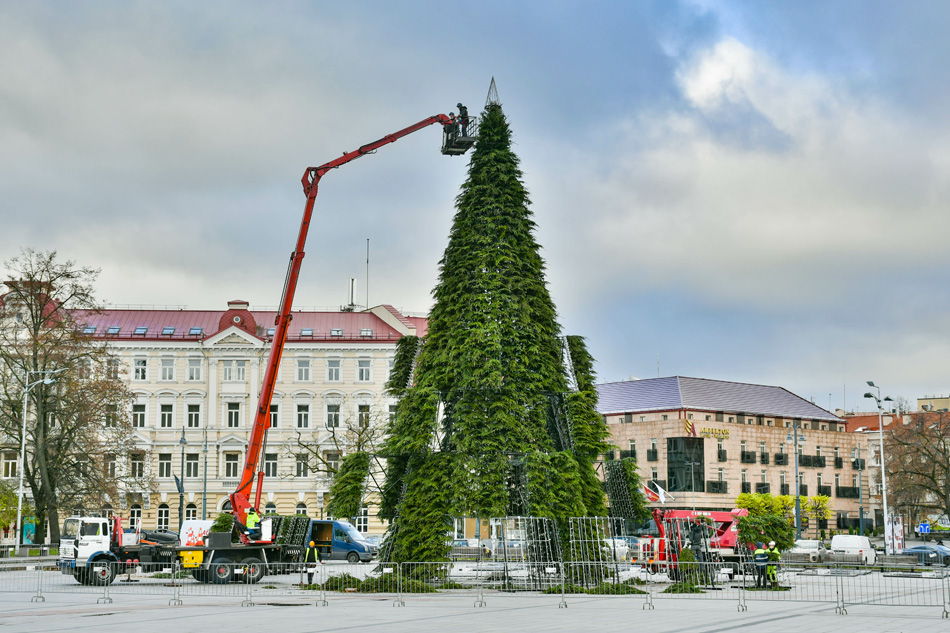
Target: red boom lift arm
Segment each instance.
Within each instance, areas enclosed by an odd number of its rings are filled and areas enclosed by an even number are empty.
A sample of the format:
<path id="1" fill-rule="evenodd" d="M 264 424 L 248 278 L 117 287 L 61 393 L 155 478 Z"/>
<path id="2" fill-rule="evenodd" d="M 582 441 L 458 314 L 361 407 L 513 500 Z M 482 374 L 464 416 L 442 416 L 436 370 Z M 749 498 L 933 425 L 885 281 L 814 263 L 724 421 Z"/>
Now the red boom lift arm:
<path id="1" fill-rule="evenodd" d="M 362 146 L 318 167 L 308 167 L 301 180 L 307 200 L 294 251 L 291 255 L 278 314 L 275 323 L 275 332 L 264 376 L 241 479 L 237 488 L 230 496 L 232 509 L 236 520 L 245 523 L 247 513 L 251 506 L 250 501 L 256 472 L 257 488 L 253 506 L 259 510 L 264 474 L 261 460 L 270 423 L 269 409 L 289 325 L 292 318 L 291 311 L 313 209 L 320 179 L 329 171 L 339 167 L 407 135 L 437 123 L 447 126 L 455 126 L 455 120 L 444 114 L 437 114 L 380 139 Z M 471 144 L 467 138 L 458 139 L 456 134 L 448 134 L 449 142 L 456 143 L 450 153 L 443 146 L 443 153 L 462 154 Z"/>

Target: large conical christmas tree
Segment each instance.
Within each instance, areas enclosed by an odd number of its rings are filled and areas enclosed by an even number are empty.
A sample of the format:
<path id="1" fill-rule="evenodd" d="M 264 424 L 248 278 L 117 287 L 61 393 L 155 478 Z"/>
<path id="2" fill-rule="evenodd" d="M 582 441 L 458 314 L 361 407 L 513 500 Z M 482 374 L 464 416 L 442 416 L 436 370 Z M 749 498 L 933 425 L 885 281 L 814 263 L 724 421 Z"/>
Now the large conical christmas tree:
<path id="1" fill-rule="evenodd" d="M 445 536 L 453 516 L 496 517 L 515 515 L 550 517 L 563 524 L 568 517 L 605 514 L 604 492 L 594 470 L 594 460 L 608 449 L 606 425 L 597 413 L 591 361 L 580 337 L 561 338 L 554 305 L 548 291 L 528 199 L 517 157 L 511 149 L 511 132 L 499 102 L 490 102 L 483 113 L 466 181 L 456 202 L 457 210 L 443 259 L 425 340 L 406 338 L 400 343 L 388 390 L 400 399 L 384 450 L 388 468 L 380 515 L 391 520 L 389 558 L 399 561 L 445 560 L 449 551 Z"/>

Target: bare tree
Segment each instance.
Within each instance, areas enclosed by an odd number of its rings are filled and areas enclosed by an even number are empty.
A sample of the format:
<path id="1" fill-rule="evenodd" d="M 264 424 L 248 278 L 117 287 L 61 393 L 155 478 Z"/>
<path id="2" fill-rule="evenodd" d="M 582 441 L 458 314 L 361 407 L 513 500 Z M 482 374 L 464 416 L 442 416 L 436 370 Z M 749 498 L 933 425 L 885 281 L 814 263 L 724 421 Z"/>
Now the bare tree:
<path id="1" fill-rule="evenodd" d="M 897 422 L 887 429 L 885 435 L 888 491 L 896 507 L 903 508 L 910 514 L 919 518 L 933 514 L 950 515 L 950 412 L 920 412 L 910 416 L 906 422 Z"/>
<path id="2" fill-rule="evenodd" d="M 308 471 L 333 480 L 336 476 L 345 457 L 354 453 L 364 453 L 371 456 L 375 455 L 385 436 L 385 422 L 381 412 L 384 399 L 380 399 L 371 410 L 341 419 L 338 426 L 330 427 L 318 426 L 307 433 L 298 430 L 296 442 L 287 449 L 293 451 L 297 460 L 305 460 Z M 382 484 L 383 472 L 376 460 L 371 459 L 368 471 L 369 480 L 364 490 L 363 499 L 375 498 Z"/>
<path id="3" fill-rule="evenodd" d="M 92 288 L 99 271 L 57 259 L 57 253 L 26 250 L 5 264 L 11 275 L 6 283 L 9 291 L 0 297 L 0 446 L 19 450 L 22 436 L 24 393 L 27 386 L 33 384 L 28 393 L 26 423 L 26 456 L 23 474 L 32 495 L 37 521 L 37 534 L 45 534 L 47 521 L 52 541 L 59 540 L 59 512 L 82 508 L 100 508 L 117 500 L 127 471 L 123 466 L 133 446 L 129 415 L 131 395 L 119 375 L 118 362 L 105 344 L 83 333 L 82 315 L 99 310 Z M 52 377 L 56 371 L 52 384 L 45 384 L 42 379 Z"/>

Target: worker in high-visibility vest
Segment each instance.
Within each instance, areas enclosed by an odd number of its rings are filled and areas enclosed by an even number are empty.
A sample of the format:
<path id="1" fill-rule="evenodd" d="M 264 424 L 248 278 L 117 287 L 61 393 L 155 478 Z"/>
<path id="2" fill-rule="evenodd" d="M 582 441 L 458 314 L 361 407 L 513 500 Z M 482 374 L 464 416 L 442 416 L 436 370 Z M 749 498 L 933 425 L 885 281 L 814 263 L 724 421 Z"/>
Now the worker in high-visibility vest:
<path id="1" fill-rule="evenodd" d="M 312 585 L 315 568 L 316 567 L 308 566 L 309 562 L 315 565 L 322 561 L 320 561 L 319 552 L 314 541 L 311 540 L 306 548 L 304 558 L 304 564 L 306 568 L 307 578 L 307 584 Z"/>
<path id="2" fill-rule="evenodd" d="M 756 578 L 756 588 L 767 588 L 766 575 L 766 569 L 768 561 L 769 560 L 767 551 L 763 547 L 763 542 L 757 542 L 756 545 L 757 546 L 753 553 L 753 561 L 755 566 Z"/>
<path id="3" fill-rule="evenodd" d="M 248 511 L 245 524 L 249 533 L 249 537 L 254 538 L 260 538 L 260 531 L 257 527 L 261 519 L 256 510 L 252 507 Z"/>
<path id="4" fill-rule="evenodd" d="M 777 571 L 778 564 L 781 559 L 781 554 L 774 541 L 770 541 L 766 552 L 768 556 L 767 577 L 773 588 L 778 588 Z"/>

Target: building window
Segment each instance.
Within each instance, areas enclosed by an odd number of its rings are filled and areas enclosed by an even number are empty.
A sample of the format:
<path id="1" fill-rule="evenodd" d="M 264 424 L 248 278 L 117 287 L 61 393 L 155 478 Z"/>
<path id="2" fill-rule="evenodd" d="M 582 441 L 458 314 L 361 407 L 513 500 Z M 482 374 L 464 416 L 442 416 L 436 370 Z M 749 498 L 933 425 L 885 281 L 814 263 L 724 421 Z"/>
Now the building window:
<path id="1" fill-rule="evenodd" d="M 779 448 L 779 454 L 785 454 L 785 448 L 784 443 L 780 443 Z"/>
<path id="2" fill-rule="evenodd" d="M 309 428 L 309 420 L 310 406 L 307 404 L 299 404 L 296 406 L 297 418 L 297 428 Z"/>
<path id="3" fill-rule="evenodd" d="M 761 474 L 761 482 L 766 484 L 767 480 L 767 471 L 762 469 Z"/>
<path id="4" fill-rule="evenodd" d="M 265 476 L 270 477 L 276 477 L 277 475 L 278 457 L 276 453 L 271 453 L 269 454 L 265 454 L 264 467 Z"/>
<path id="5" fill-rule="evenodd" d="M 662 414 L 661 419 L 661 421 L 668 421 L 668 415 L 666 414 Z"/>
<path id="6" fill-rule="evenodd" d="M 839 447 L 835 446 L 833 450 L 834 450 L 834 456 L 836 460 L 840 458 L 840 451 Z"/>
<path id="7" fill-rule="evenodd" d="M 279 419 L 279 410 L 278 405 L 271 404 L 269 409 L 270 419 L 270 428 L 277 428 Z"/>
<path id="8" fill-rule="evenodd" d="M 187 428 L 200 428 L 200 411 L 201 409 L 200 404 L 189 404 L 187 407 Z"/>
<path id="9" fill-rule="evenodd" d="M 170 511 L 168 505 L 163 503 L 159 506 L 158 511 L 157 528 L 160 530 L 168 530 L 169 528 Z"/>
<path id="10" fill-rule="evenodd" d="M 306 382 L 310 381 L 311 361 L 307 358 L 299 358 L 297 361 L 297 375 L 296 380 Z"/>
<path id="11" fill-rule="evenodd" d="M 185 520 L 197 520 L 197 508 L 195 504 L 189 503 L 185 509 Z"/>
<path id="12" fill-rule="evenodd" d="M 133 379 L 137 381 L 147 381 L 147 359 L 134 359 L 134 368 Z"/>
<path id="13" fill-rule="evenodd" d="M 368 429 L 370 422 L 370 404 L 358 404 L 358 424 L 360 429 Z"/>
<path id="14" fill-rule="evenodd" d="M 640 422 L 645 422 L 646 420 L 646 416 L 640 416 Z"/>
<path id="15" fill-rule="evenodd" d="M 816 451 L 815 455 L 819 457 L 821 456 L 821 448 L 820 446 L 816 446 Z"/>
<path id="16" fill-rule="evenodd" d="M 307 456 L 306 454 L 296 454 L 296 477 L 304 477 L 308 476 L 308 470 L 309 472 Z"/>
<path id="17" fill-rule="evenodd" d="M 2 455 L 3 460 L 2 473 L 3 478 L 13 478 L 17 477 L 17 471 L 18 457 L 16 452 L 3 452 Z"/>
<path id="18" fill-rule="evenodd" d="M 188 359 L 188 372 L 187 377 L 188 381 L 202 381 L 202 363 L 201 359 Z"/>
<path id="19" fill-rule="evenodd" d="M 227 422 L 228 428 L 240 428 L 240 403 L 234 402 L 229 402 L 227 405 Z"/>
<path id="20" fill-rule="evenodd" d="M 784 486 L 787 482 L 787 477 L 786 472 L 781 472 L 780 475 L 780 484 Z"/>
<path id="21" fill-rule="evenodd" d="M 114 404 L 105 404 L 105 410 L 104 425 L 110 428 L 115 427 L 117 423 L 118 413 L 118 405 Z"/>
<path id="22" fill-rule="evenodd" d="M 144 478 L 144 465 L 145 467 L 144 456 L 142 453 L 137 453 L 130 456 L 130 476 L 134 478 Z"/>
<path id="23" fill-rule="evenodd" d="M 104 459 L 104 470 L 107 477 L 113 478 L 117 476 L 117 467 L 116 456 L 109 454 L 107 454 Z"/>
<path id="24" fill-rule="evenodd" d="M 172 476 L 172 472 L 171 455 L 165 454 L 159 456 L 159 469 L 158 473 L 159 477 L 164 478 L 169 478 Z"/>
<path id="25" fill-rule="evenodd" d="M 761 453 L 767 453 L 767 442 L 763 441 L 759 443 L 760 454 Z"/>
<path id="26" fill-rule="evenodd" d="M 858 478 L 856 475 L 852 475 L 852 487 L 858 487 Z"/>
<path id="27" fill-rule="evenodd" d="M 357 361 L 358 369 L 357 381 L 362 382 L 371 382 L 371 361 L 368 359 L 361 359 Z"/>
<path id="28" fill-rule="evenodd" d="M 175 378 L 175 368 L 174 366 L 175 360 L 171 358 L 163 358 L 161 361 L 161 381 L 173 381 Z"/>
<path id="29" fill-rule="evenodd" d="M 238 468 L 239 454 L 235 453 L 225 453 L 225 477 L 230 478 L 234 478 L 238 476 Z"/>
<path id="30" fill-rule="evenodd" d="M 740 451 L 743 452 L 747 452 L 747 442 L 744 440 L 740 442 Z"/>
<path id="31" fill-rule="evenodd" d="M 271 502 L 265 505 L 265 515 L 268 514 L 277 514 L 277 505 Z"/>
<path id="32" fill-rule="evenodd" d="M 307 513 L 307 507 L 305 503 L 299 503 L 296 505 L 295 512 L 298 515 L 306 515 Z"/>
<path id="33" fill-rule="evenodd" d="M 743 483 L 747 483 L 748 481 L 748 476 L 747 469 L 742 469 L 741 474 L 741 482 Z"/>
<path id="34" fill-rule="evenodd" d="M 834 477 L 834 483 L 836 488 L 840 487 L 840 475 L 838 474 L 837 473 Z"/>
<path id="35" fill-rule="evenodd" d="M 823 483 L 822 478 L 822 473 L 817 473 L 817 486 L 820 487 L 821 487 Z"/>
<path id="36" fill-rule="evenodd" d="M 724 449 L 724 440 L 721 438 L 717 438 L 717 451 L 723 451 Z"/>
<path id="37" fill-rule="evenodd" d="M 388 421 L 392 425 L 395 421 L 396 413 L 397 409 L 397 405 L 389 405 L 388 409 L 389 413 Z"/>
<path id="38" fill-rule="evenodd" d="M 134 404 L 132 407 L 132 426 L 138 428 L 144 428 L 146 420 L 146 405 L 142 404 Z"/>
<path id="39" fill-rule="evenodd" d="M 119 375 L 119 359 L 115 358 L 111 358 L 107 361 L 106 368 L 106 378 L 113 380 L 118 379 Z"/>
<path id="40" fill-rule="evenodd" d="M 724 469 L 720 466 L 717 471 L 717 475 L 718 479 L 720 482 L 724 481 Z"/>
<path id="41" fill-rule="evenodd" d="M 246 373 L 246 361 L 242 360 L 226 360 L 222 362 L 222 379 L 225 381 L 244 381 Z"/>
<path id="42" fill-rule="evenodd" d="M 632 452 L 636 452 L 636 440 L 634 439 L 628 441 L 628 450 Z"/>
<path id="43" fill-rule="evenodd" d="M 364 505 L 361 507 L 359 515 L 356 518 L 356 529 L 360 532 L 364 533 L 368 531 L 369 519 L 369 514 L 368 507 Z"/>
<path id="44" fill-rule="evenodd" d="M 329 451 L 325 453 L 325 459 L 328 470 L 332 472 L 336 472 L 339 467 L 341 457 L 341 453 L 337 451 Z"/>
<path id="45" fill-rule="evenodd" d="M 169 404 L 162 404 L 160 407 L 160 428 L 172 428 L 173 424 L 173 405 Z"/>
<path id="46" fill-rule="evenodd" d="M 329 382 L 337 382 L 341 381 L 341 360 L 337 359 L 329 359 L 327 362 L 327 376 L 326 380 Z"/>
<path id="47" fill-rule="evenodd" d="M 340 425 L 340 412 L 341 404 L 326 404 L 326 428 L 331 429 L 338 428 Z"/>
<path id="48" fill-rule="evenodd" d="M 728 422 L 731 423 L 732 423 L 736 420 L 735 419 L 733 416 L 729 416 L 728 418 Z"/>
<path id="49" fill-rule="evenodd" d="M 650 441 L 650 450 L 655 451 L 657 450 L 657 438 L 651 438 Z"/>
<path id="50" fill-rule="evenodd" d="M 197 478 L 199 475 L 199 454 L 188 454 L 186 457 L 185 469 L 186 468 L 185 476 L 189 478 Z"/>
<path id="51" fill-rule="evenodd" d="M 141 523 L 142 513 L 142 507 L 138 504 L 133 504 L 129 510 L 129 527 L 135 529 L 139 527 Z"/>
<path id="52" fill-rule="evenodd" d="M 658 469 L 654 467 L 652 468 L 651 469 L 651 479 L 655 481 L 658 480 Z"/>

